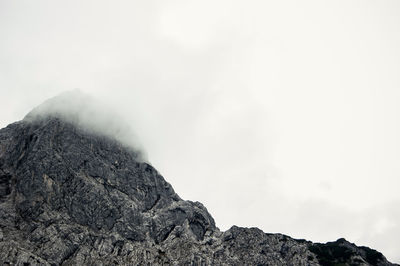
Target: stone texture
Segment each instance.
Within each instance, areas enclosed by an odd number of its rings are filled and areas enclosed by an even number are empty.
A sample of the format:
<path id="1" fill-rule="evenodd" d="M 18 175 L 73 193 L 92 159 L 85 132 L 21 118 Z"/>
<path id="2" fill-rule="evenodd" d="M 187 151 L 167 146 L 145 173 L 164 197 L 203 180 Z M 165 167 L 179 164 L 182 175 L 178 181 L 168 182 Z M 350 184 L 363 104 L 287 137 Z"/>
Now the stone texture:
<path id="1" fill-rule="evenodd" d="M 0 263 L 15 265 L 391 265 L 381 253 L 365 247 L 358 247 L 342 239 L 325 244 L 316 244 L 303 240 L 296 240 L 282 234 L 267 234 L 256 228 L 241 228 L 235 226 L 223 233 L 216 226 L 212 217 L 201 203 L 182 200 L 173 189 L 153 167 L 140 159 L 139 152 L 108 137 L 88 131 L 59 117 L 50 115 L 35 119 L 31 117 L 0 130 Z"/>

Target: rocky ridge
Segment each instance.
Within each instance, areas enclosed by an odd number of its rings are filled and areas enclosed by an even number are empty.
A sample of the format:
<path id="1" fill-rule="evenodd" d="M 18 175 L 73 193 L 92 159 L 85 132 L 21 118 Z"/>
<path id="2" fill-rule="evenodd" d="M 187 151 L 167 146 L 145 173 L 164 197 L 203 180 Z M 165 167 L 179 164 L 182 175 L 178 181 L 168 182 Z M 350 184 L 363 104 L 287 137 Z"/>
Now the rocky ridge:
<path id="1" fill-rule="evenodd" d="M 242 228 L 234 226 L 223 233 L 216 226 L 213 218 L 201 203 L 182 200 L 153 166 L 141 160 L 139 152 L 107 136 L 92 132 L 57 115 L 35 117 L 29 116 L 0 130 L 0 264 L 7 265 L 393 265 L 380 253 L 366 247 L 359 247 L 342 239 L 324 244 L 313 243 L 305 240 L 297 240 L 281 234 L 267 234 L 256 228 Z"/>

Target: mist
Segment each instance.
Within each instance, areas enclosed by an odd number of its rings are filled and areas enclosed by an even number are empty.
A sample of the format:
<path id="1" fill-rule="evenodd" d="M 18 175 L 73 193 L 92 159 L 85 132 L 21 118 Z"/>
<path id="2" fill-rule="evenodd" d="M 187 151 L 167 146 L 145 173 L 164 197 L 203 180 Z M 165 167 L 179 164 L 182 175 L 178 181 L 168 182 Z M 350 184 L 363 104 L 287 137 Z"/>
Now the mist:
<path id="1" fill-rule="evenodd" d="M 107 137 L 117 141 L 123 145 L 135 151 L 138 160 L 146 161 L 146 154 L 137 137 L 131 127 L 128 121 L 124 120 L 121 114 L 114 110 L 106 102 L 101 100 L 78 89 L 66 91 L 45 101 L 36 107 L 25 116 L 24 120 L 30 122 L 45 119 L 49 117 L 56 117 L 61 119 L 66 122 L 70 123 L 88 133 Z"/>
<path id="2" fill-rule="evenodd" d="M 202 202 L 214 217 L 218 226 L 224 230 L 235 224 L 241 226 L 256 226 L 267 232 L 280 232 L 294 237 L 324 242 L 343 237 L 352 242 L 379 250 L 391 261 L 400 263 L 398 238 L 393 237 L 400 235 L 399 195 L 400 125 L 400 22 L 398 1 L 337 1 L 331 2 L 311 1 L 247 2 L 223 1 L 128 1 L 72 1 L 64 2 L 42 1 L 0 2 L 0 96 L 1 100 L 0 126 L 20 120 L 36 106 L 62 92 L 77 88 L 102 102 L 120 115 L 122 121 L 134 134 L 133 142 L 143 146 L 149 160 L 183 198 Z"/>

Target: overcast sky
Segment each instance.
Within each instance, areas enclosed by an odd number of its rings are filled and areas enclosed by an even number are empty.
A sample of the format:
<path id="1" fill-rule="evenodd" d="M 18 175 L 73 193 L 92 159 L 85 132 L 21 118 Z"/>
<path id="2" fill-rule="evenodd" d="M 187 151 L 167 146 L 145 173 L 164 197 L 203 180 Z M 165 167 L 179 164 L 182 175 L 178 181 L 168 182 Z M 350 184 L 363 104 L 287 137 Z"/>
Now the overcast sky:
<path id="1" fill-rule="evenodd" d="M 77 88 L 104 101 L 123 116 L 136 133 L 138 145 L 144 147 L 150 161 L 183 198 L 202 202 L 214 217 L 218 226 L 224 231 L 234 224 L 241 226 L 256 226 L 267 232 L 280 232 L 294 237 L 325 242 L 344 237 L 350 241 L 377 249 L 394 262 L 400 262 L 400 48 L 400 1 L 227 1 L 98 1 L 22 1 L 0 0 L 0 127 L 21 119 L 32 108 L 63 91 Z"/>

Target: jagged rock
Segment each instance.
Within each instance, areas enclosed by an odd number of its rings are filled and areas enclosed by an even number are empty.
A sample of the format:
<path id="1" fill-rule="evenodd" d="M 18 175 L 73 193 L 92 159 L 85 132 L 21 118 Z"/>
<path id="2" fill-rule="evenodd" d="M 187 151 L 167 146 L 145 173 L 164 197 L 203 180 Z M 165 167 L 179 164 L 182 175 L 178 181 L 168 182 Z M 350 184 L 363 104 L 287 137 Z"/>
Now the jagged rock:
<path id="1" fill-rule="evenodd" d="M 296 240 L 282 234 L 267 234 L 256 228 L 240 228 L 235 226 L 223 233 L 216 226 L 212 217 L 201 203 L 182 200 L 173 189 L 153 167 L 141 159 L 139 152 L 110 137 L 86 129 L 57 115 L 35 117 L 29 116 L 25 119 L 0 130 L 0 263 L 16 265 L 351 265 L 391 265 L 381 253 L 364 247 L 358 247 L 342 239 L 328 244 L 316 244 L 303 240 Z"/>

